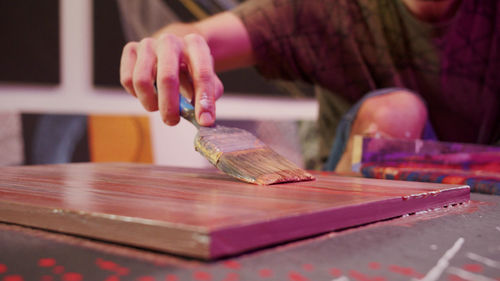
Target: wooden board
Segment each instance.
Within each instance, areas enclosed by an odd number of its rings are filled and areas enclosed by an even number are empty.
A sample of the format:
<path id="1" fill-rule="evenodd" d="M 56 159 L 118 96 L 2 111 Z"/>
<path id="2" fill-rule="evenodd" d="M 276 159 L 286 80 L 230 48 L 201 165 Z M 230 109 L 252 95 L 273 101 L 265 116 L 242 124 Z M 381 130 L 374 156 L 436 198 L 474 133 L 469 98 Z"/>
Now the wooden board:
<path id="1" fill-rule="evenodd" d="M 8 167 L 0 168 L 0 221 L 37 227 L 206 259 L 216 258 L 337 229 L 344 228 L 469 200 L 469 186 L 451 185 L 340 177 L 327 173 L 315 173 L 316 181 L 266 186 L 260 186 L 242 183 L 216 171 L 158 166 L 143 164 L 95 164 L 86 163 L 40 166 Z"/>

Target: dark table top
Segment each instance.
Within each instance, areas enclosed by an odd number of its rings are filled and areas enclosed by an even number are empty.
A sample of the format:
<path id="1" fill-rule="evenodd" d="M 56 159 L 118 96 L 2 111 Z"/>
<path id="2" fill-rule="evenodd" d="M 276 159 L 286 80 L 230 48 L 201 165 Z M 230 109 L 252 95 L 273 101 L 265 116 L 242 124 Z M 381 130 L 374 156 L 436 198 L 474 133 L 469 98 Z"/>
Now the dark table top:
<path id="1" fill-rule="evenodd" d="M 470 203 L 422 212 L 366 225 L 333 232 L 273 247 L 255 251 L 227 259 L 208 262 L 93 240 L 9 224 L 0 224 L 0 281 L 36 280 L 62 280 L 67 281 L 90 280 L 139 280 L 143 281 L 156 280 L 195 280 L 199 281 L 218 280 L 232 281 L 243 280 L 289 280 L 293 281 L 318 280 L 338 281 L 357 280 L 411 280 L 423 278 L 427 280 L 500 280 L 500 196 L 472 194 Z"/>

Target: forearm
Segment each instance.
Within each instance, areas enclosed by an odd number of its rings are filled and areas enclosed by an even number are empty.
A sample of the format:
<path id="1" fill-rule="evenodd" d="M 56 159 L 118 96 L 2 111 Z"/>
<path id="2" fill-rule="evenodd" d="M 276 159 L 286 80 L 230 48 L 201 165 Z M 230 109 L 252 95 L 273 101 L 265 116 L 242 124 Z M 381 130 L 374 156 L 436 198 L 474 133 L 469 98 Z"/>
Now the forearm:
<path id="1" fill-rule="evenodd" d="M 194 23 L 177 23 L 171 24 L 163 28 L 154 34 L 154 38 L 158 38 L 161 34 L 170 33 L 182 37 L 189 34 L 194 33 L 201 35 L 206 41 L 209 47 L 214 60 L 214 66 L 216 71 L 228 70 L 243 67 L 250 66 L 254 64 L 252 48 L 249 37 L 244 25 L 237 16 L 230 12 L 225 12 Z"/>

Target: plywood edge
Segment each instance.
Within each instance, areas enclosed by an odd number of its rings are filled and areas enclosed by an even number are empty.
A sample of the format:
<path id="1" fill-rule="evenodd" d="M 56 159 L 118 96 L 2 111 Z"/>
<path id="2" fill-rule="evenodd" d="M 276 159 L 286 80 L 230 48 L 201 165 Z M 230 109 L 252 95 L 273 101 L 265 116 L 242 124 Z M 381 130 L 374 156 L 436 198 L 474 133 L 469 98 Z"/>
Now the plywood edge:
<path id="1" fill-rule="evenodd" d="M 284 217 L 273 221 L 269 221 L 220 229 L 212 232 L 212 240 L 210 246 L 210 258 L 218 258 L 243 252 L 275 244 L 302 238 L 313 235 L 392 218 L 416 212 L 438 208 L 458 203 L 468 202 L 470 198 L 470 187 L 466 186 L 454 186 L 449 189 L 426 195 L 420 194 L 407 198 L 397 197 L 375 202 L 371 202 L 345 207 L 337 207 L 313 213 Z"/>
<path id="2" fill-rule="evenodd" d="M 110 214 L 78 212 L 69 210 L 55 209 L 0 200 L 0 221 L 65 233 L 144 248 L 154 249 L 160 251 L 206 259 L 210 257 L 209 248 L 211 241 L 208 231 L 200 227 L 183 226 L 165 222 L 127 217 L 120 217 Z"/>

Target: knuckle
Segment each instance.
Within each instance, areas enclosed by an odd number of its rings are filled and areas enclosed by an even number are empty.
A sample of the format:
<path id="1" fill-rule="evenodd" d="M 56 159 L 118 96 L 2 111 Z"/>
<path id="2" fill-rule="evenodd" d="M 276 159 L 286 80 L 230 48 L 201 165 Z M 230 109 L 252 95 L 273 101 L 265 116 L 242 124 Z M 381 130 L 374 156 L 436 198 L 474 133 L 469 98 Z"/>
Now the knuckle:
<path id="1" fill-rule="evenodd" d="M 212 80 L 214 75 L 212 69 L 209 67 L 200 67 L 196 72 L 195 77 L 196 75 L 196 78 L 199 82 L 206 83 L 210 82 Z"/>
<path id="2" fill-rule="evenodd" d="M 166 73 L 162 74 L 160 78 L 159 76 L 158 82 L 162 84 L 173 86 L 178 85 L 179 83 L 179 78 L 176 72 L 172 71 L 166 71 Z"/>
<path id="3" fill-rule="evenodd" d="M 133 82 L 134 88 L 138 89 L 140 91 L 146 91 L 150 88 L 152 83 L 150 79 L 146 77 L 137 77 Z"/>
<path id="4" fill-rule="evenodd" d="M 130 42 L 126 43 L 126 44 L 123 49 L 125 51 L 123 52 L 127 52 L 134 51 L 137 47 L 137 45 L 138 43 L 134 41 Z"/>
<path id="5" fill-rule="evenodd" d="M 132 87 L 133 85 L 132 81 L 132 77 L 128 75 L 124 76 L 121 76 L 120 78 L 120 82 L 123 87 L 128 88 Z"/>
<path id="6" fill-rule="evenodd" d="M 153 38 L 148 37 L 146 38 L 145 38 L 140 41 L 140 45 L 145 46 L 151 46 L 153 44 L 154 40 Z"/>
<path id="7" fill-rule="evenodd" d="M 193 44 L 202 44 L 206 41 L 205 40 L 201 35 L 194 33 L 193 33 L 186 35 L 184 38 L 186 42 Z"/>

